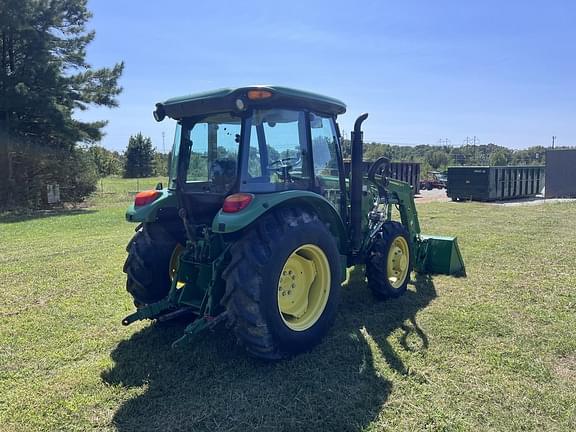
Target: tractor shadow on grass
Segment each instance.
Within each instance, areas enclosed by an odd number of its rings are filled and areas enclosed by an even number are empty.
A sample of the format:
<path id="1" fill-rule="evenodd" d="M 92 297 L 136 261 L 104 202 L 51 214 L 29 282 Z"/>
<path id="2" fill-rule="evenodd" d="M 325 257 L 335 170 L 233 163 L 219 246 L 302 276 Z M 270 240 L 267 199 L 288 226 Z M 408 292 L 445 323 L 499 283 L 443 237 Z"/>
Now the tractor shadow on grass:
<path id="1" fill-rule="evenodd" d="M 425 352 L 429 340 L 417 324 L 416 315 L 437 296 L 431 278 L 420 278 L 402 298 L 385 302 L 376 302 L 360 277 L 352 275 L 348 287 L 343 287 L 341 306 L 334 327 L 324 342 L 312 351 L 278 363 L 267 363 L 248 357 L 225 329 L 218 330 L 191 347 L 171 350 L 170 345 L 182 333 L 183 325 L 158 326 L 150 325 L 119 344 L 111 354 L 116 365 L 102 373 L 102 380 L 111 385 L 140 389 L 141 393 L 123 403 L 113 415 L 113 424 L 120 431 L 211 431 L 231 430 L 238 431 L 360 431 L 378 417 L 393 389 L 394 381 L 410 379 L 411 373 L 389 341 L 396 339 L 401 350 Z"/>

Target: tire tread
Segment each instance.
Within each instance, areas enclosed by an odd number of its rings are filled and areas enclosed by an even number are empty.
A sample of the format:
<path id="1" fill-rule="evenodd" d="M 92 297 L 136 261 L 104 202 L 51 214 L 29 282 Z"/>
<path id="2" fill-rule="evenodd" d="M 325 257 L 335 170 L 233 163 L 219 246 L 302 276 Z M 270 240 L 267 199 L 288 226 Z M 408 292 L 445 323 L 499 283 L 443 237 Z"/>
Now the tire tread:
<path id="1" fill-rule="evenodd" d="M 300 225 L 305 225 L 311 223 L 321 223 L 315 214 L 299 208 L 289 208 L 285 207 L 273 211 L 263 216 L 257 224 L 247 231 L 241 239 L 230 247 L 231 259 L 222 276 L 226 281 L 226 290 L 221 303 L 226 307 L 229 317 L 229 325 L 233 330 L 239 343 L 252 355 L 267 360 L 277 360 L 285 357 L 291 353 L 284 352 L 277 342 L 262 313 L 261 300 L 261 289 L 263 289 L 263 275 L 267 272 L 271 262 L 272 251 L 275 245 L 281 244 L 282 240 Z"/>

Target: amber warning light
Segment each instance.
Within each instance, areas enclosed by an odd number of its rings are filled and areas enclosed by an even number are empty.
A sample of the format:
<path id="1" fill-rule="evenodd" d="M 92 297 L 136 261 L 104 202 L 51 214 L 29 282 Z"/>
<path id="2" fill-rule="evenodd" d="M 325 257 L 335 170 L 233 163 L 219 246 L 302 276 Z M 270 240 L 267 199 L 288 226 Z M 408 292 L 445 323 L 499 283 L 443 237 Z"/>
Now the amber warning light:
<path id="1" fill-rule="evenodd" d="M 272 95 L 271 91 L 258 89 L 259 90 L 252 90 L 248 91 L 247 95 L 250 100 L 258 100 L 270 98 Z"/>
<path id="2" fill-rule="evenodd" d="M 246 207 L 250 204 L 254 197 L 252 194 L 241 193 L 237 193 L 229 196 L 226 198 L 223 204 L 222 211 L 226 213 L 233 213 L 238 212 Z"/>

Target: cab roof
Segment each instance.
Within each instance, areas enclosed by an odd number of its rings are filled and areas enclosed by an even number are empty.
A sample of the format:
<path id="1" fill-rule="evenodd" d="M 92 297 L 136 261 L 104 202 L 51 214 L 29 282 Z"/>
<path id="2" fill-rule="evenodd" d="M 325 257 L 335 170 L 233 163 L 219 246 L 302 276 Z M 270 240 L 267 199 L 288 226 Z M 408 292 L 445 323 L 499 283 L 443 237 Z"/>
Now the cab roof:
<path id="1" fill-rule="evenodd" d="M 338 99 L 310 92 L 279 86 L 256 85 L 247 87 L 233 88 L 226 88 L 172 98 L 156 105 L 155 118 L 160 122 L 166 115 L 177 120 L 186 117 L 191 117 L 229 111 L 241 112 L 254 107 L 265 108 L 284 108 L 307 109 L 320 113 L 337 116 L 346 112 L 346 105 Z M 263 94 L 269 94 L 269 96 L 255 99 L 249 96 L 259 92 Z"/>

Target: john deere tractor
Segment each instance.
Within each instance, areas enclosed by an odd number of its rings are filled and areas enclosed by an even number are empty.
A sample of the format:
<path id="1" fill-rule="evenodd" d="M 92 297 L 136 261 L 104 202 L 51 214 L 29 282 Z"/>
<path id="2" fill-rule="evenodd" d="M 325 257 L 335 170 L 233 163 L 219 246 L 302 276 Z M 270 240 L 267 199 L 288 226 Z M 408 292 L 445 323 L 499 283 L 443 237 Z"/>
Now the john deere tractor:
<path id="1" fill-rule="evenodd" d="M 127 273 L 127 291 L 132 295 L 137 310 L 123 320 L 124 326 L 141 319 L 169 320 L 183 315 L 193 319 L 179 342 L 225 322 L 249 353 L 265 359 L 278 359 L 311 349 L 326 335 L 336 315 L 341 283 L 346 279 L 346 268 L 364 265 L 367 282 L 375 296 L 387 300 L 404 294 L 412 273 L 465 275 L 465 269 L 455 237 L 422 236 L 410 185 L 388 177 L 389 160 L 382 158 L 374 162 L 365 178 L 362 168 L 363 147 L 361 125 L 368 115 L 364 113 L 356 120 L 352 139 L 350 179 L 344 175 L 340 133 L 335 119 L 346 110 L 345 104 L 334 98 L 283 87 L 255 86 L 219 90 L 175 98 L 157 104 L 153 115 L 158 122 L 168 117 L 177 122 L 167 187 L 139 193 L 126 215 L 128 221 L 140 223 L 127 248 L 128 256 L 123 270 Z"/>

